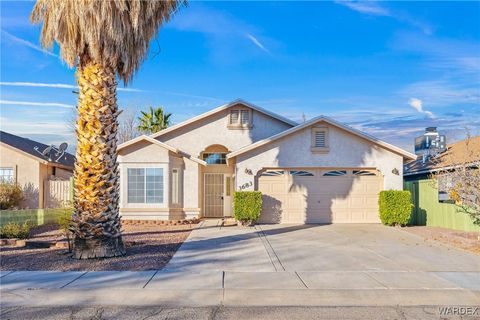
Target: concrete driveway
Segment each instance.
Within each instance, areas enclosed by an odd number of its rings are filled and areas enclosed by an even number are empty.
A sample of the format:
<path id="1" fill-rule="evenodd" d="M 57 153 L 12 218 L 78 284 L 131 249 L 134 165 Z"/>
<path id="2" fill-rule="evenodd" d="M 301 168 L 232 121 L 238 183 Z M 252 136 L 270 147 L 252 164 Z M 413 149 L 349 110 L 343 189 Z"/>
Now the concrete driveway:
<path id="1" fill-rule="evenodd" d="M 200 228 L 194 230 L 166 267 L 169 270 L 186 270 L 201 272 L 217 270 L 246 272 L 251 271 L 264 271 L 268 272 L 283 271 L 324 271 L 342 272 L 346 271 L 431 272 L 480 272 L 480 256 L 439 245 L 427 243 L 421 238 L 397 228 L 373 224 L 294 225 L 259 225 L 252 228 L 230 227 L 222 227 L 219 220 L 206 220 Z"/>

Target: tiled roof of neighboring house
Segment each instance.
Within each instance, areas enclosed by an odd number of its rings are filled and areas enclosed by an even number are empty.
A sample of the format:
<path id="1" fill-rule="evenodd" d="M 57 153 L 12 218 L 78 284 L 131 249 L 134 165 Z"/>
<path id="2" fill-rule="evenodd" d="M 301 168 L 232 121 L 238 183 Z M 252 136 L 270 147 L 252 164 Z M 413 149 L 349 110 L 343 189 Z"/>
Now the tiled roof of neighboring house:
<path id="1" fill-rule="evenodd" d="M 64 154 L 58 161 L 54 161 L 43 155 L 35 150 L 36 146 L 40 152 L 44 150 L 49 146 L 42 143 L 18 136 L 2 131 L 0 131 L 0 142 L 1 142 L 14 148 L 24 152 L 41 160 L 46 161 L 52 164 L 59 164 L 64 166 L 73 168 L 74 164 L 75 157 L 71 154 L 66 152 Z"/>
<path id="2" fill-rule="evenodd" d="M 480 136 L 476 136 L 471 138 L 453 143 L 447 146 L 447 151 L 432 159 L 428 159 L 424 163 L 422 157 L 421 157 L 406 164 L 404 170 L 404 175 L 412 175 L 432 172 L 438 170 L 457 166 L 464 163 L 470 163 L 480 160 Z"/>

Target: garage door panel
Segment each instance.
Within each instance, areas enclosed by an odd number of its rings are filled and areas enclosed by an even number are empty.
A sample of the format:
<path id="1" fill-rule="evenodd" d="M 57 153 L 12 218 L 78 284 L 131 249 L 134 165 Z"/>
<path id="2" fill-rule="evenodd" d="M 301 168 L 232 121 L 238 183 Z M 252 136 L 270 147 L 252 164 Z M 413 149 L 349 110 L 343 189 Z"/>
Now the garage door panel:
<path id="1" fill-rule="evenodd" d="M 352 176 L 351 169 L 340 169 L 348 172 L 343 176 L 322 176 L 325 171 L 320 168 L 307 170 L 315 176 L 276 176 L 260 177 L 259 184 L 259 190 L 270 197 L 265 198 L 261 221 L 266 222 L 304 223 L 378 223 L 378 194 L 383 185 L 381 176 Z"/>

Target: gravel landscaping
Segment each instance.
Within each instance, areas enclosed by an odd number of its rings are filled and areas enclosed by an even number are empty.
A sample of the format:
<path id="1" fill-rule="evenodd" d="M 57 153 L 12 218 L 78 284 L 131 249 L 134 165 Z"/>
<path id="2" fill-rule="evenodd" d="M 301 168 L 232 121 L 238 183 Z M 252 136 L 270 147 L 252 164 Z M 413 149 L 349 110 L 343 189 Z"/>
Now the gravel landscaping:
<path id="1" fill-rule="evenodd" d="M 480 255 L 480 232 L 468 232 L 435 227 L 417 226 L 413 226 L 402 229 L 406 231 L 423 237 L 426 242 L 430 241 L 437 242 L 442 244 L 460 249 Z"/>
<path id="2" fill-rule="evenodd" d="M 5 246 L 0 246 L 0 271 L 13 270 L 78 271 L 105 271 L 109 270 L 128 271 L 156 270 L 164 267 L 185 240 L 196 225 L 192 224 L 173 225 L 125 224 L 123 239 L 127 249 L 127 256 L 118 258 L 91 260 L 77 260 L 70 258 L 67 249 L 28 249 L 23 247 Z M 31 239 L 46 241 L 55 240 L 62 240 L 63 236 L 55 225 L 45 225 L 32 229 Z"/>

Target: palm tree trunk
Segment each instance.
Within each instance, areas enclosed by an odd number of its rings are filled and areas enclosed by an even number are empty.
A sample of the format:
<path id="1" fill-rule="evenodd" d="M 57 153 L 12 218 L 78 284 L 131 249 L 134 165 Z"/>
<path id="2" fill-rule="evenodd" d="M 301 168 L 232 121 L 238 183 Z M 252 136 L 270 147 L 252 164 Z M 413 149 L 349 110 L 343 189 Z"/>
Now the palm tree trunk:
<path id="1" fill-rule="evenodd" d="M 75 190 L 73 223 L 74 239 L 73 256 L 78 259 L 100 258 L 121 256 L 126 254 L 121 235 L 121 224 L 119 214 L 119 180 L 116 147 L 116 139 L 118 110 L 116 95 L 116 82 L 114 70 L 92 62 L 83 64 L 77 71 L 78 84 L 80 88 L 78 104 L 78 115 L 76 132 L 77 136 L 77 146 L 75 170 Z"/>

